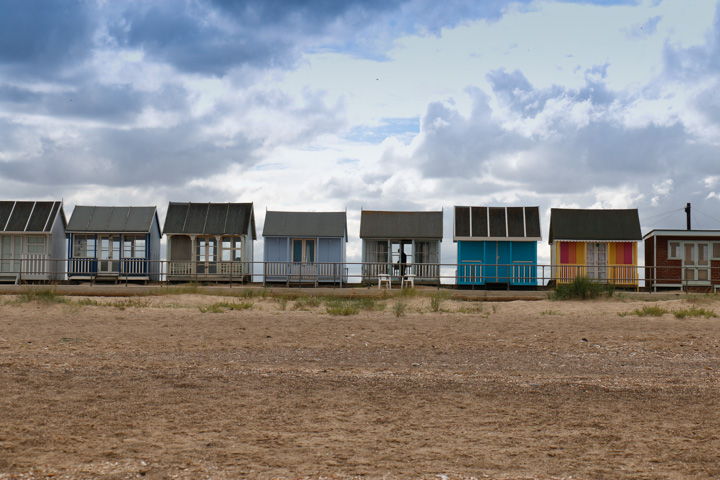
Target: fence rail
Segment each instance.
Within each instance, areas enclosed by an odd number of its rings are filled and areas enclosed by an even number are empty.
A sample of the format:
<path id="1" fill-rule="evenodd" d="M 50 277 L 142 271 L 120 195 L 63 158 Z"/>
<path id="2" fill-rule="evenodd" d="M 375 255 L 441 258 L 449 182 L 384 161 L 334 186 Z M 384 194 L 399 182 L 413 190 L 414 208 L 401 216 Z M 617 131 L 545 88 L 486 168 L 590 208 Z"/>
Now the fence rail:
<path id="1" fill-rule="evenodd" d="M 511 287 L 543 287 L 547 285 L 569 283 L 580 277 L 587 277 L 599 282 L 613 284 L 620 287 L 653 289 L 664 288 L 703 288 L 717 291 L 720 287 L 720 267 L 704 267 L 706 274 L 700 279 L 693 273 L 699 268 L 691 267 L 611 265 L 600 267 L 581 265 L 538 265 L 527 262 L 517 262 L 510 264 L 484 264 L 477 262 L 422 264 L 400 264 L 348 262 L 211 262 L 177 261 L 134 259 L 116 260 L 112 262 L 90 258 L 79 258 L 67 260 L 51 260 L 48 255 L 26 255 L 19 258 L 4 259 L 0 272 L 0 279 L 23 282 L 40 281 L 68 282 L 74 280 L 116 275 L 130 281 L 134 278 L 161 282 L 182 281 L 224 282 L 239 283 L 247 281 L 294 284 L 301 283 L 344 285 L 377 283 L 379 277 L 389 277 L 390 282 L 399 285 L 405 276 L 412 276 L 416 283 L 470 287 L 480 287 L 499 284 Z M 112 266 L 113 271 L 108 271 L 108 265 Z"/>

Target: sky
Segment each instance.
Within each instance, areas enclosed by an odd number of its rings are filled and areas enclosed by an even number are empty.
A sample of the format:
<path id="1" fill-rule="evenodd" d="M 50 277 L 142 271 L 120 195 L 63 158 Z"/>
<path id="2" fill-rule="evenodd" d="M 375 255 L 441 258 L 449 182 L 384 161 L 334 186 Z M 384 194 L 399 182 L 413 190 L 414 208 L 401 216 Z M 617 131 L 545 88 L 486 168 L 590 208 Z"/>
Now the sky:
<path id="1" fill-rule="evenodd" d="M 644 233 L 655 228 L 685 228 L 684 204 L 693 203 L 693 228 L 720 229 L 720 3 L 715 0 L 562 1 L 446 0 L 246 0 L 81 0 L 4 0 L 0 5 L 0 194 L 4 200 L 63 200 L 69 217 L 75 205 L 156 205 L 162 222 L 169 202 L 254 202 L 259 236 L 266 210 L 348 211 L 348 261 L 360 261 L 360 210 L 444 210 L 443 261 L 455 261 L 451 215 L 455 205 L 540 206 L 543 237 L 539 250 L 539 262 L 549 263 L 548 232 L 550 208 L 638 208 Z M 256 258 L 262 258 L 262 241 L 256 243 Z"/>

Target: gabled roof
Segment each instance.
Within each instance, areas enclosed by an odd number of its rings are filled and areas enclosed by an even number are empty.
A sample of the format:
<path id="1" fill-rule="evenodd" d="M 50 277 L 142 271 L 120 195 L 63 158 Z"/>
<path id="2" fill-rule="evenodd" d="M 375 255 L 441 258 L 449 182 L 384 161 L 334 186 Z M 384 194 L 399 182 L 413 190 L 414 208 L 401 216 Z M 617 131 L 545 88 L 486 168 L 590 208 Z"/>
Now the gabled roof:
<path id="1" fill-rule="evenodd" d="M 167 234 L 194 234 L 217 235 L 243 235 L 251 231 L 254 239 L 256 236 L 253 203 L 198 203 L 170 202 L 168 208 L 163 231 Z"/>
<path id="2" fill-rule="evenodd" d="M 346 212 L 297 212 L 267 211 L 263 229 L 263 236 L 292 236 L 315 237 L 343 237 L 347 242 L 347 225 Z"/>
<path id="3" fill-rule="evenodd" d="M 528 207 L 490 207 L 482 206 L 476 207 L 456 206 L 454 213 L 454 233 L 453 240 L 518 240 L 537 241 L 541 240 L 539 207 L 534 206 Z"/>
<path id="4" fill-rule="evenodd" d="M 642 237 L 637 209 L 611 210 L 576 209 L 560 209 L 552 208 L 551 211 L 549 244 L 557 240 L 616 241 L 639 241 Z"/>
<path id="5" fill-rule="evenodd" d="M 393 239 L 442 239 L 443 233 L 443 212 L 410 212 L 388 211 L 361 211 L 360 238 Z"/>
<path id="6" fill-rule="evenodd" d="M 0 232 L 18 232 L 35 233 L 50 232 L 53 224 L 57 215 L 60 213 L 64 228 L 68 225 L 62 206 L 62 201 L 0 201 Z"/>
<path id="7" fill-rule="evenodd" d="M 118 206 L 76 206 L 73 212 L 67 227 L 67 232 L 81 232 L 136 233 L 149 233 L 152 227 L 153 220 L 157 215 L 155 206 L 138 207 Z"/>

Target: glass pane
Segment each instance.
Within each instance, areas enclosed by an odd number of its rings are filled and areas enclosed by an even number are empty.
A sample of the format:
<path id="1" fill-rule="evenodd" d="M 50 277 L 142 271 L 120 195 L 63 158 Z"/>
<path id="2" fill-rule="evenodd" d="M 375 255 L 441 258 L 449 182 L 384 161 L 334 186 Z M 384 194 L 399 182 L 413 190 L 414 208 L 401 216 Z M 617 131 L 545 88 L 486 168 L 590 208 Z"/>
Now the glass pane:
<path id="1" fill-rule="evenodd" d="M 231 261 L 232 259 L 232 250 L 226 249 L 225 248 L 222 250 L 221 259 L 223 261 Z"/>
<path id="2" fill-rule="evenodd" d="M 306 252 L 305 261 L 310 262 L 314 262 L 315 260 L 315 242 L 307 239 L 306 244 Z"/>
<path id="3" fill-rule="evenodd" d="M 707 266 L 709 261 L 708 256 L 708 245 L 706 244 L 698 244 L 698 265 L 705 266 Z"/>
<path id="4" fill-rule="evenodd" d="M 300 240 L 293 240 L 293 252 L 292 261 L 295 262 L 301 262 L 302 260 L 302 241 Z"/>
<path id="5" fill-rule="evenodd" d="M 700 280 L 708 280 L 709 278 L 708 270 L 706 269 L 698 269 L 697 274 L 697 279 Z"/>
<path id="6" fill-rule="evenodd" d="M 232 239 L 229 237 L 223 237 L 222 240 L 222 248 L 223 250 L 230 249 L 232 245 Z"/>
<path id="7" fill-rule="evenodd" d="M 713 243 L 713 258 L 720 259 L 720 242 L 715 242 L 717 243 Z"/>
<path id="8" fill-rule="evenodd" d="M 683 270 L 684 274 L 684 280 L 688 281 L 692 281 L 695 280 L 695 269 L 688 268 Z"/>
<path id="9" fill-rule="evenodd" d="M 685 244 L 684 247 L 684 263 L 687 265 L 695 265 L 695 254 L 694 256 L 695 245 L 693 244 Z"/>
<path id="10" fill-rule="evenodd" d="M 679 242 L 669 242 L 669 255 L 668 253 L 669 258 L 680 258 L 680 246 Z"/>
<path id="11" fill-rule="evenodd" d="M 14 239 L 14 252 L 17 256 L 18 255 L 22 252 L 22 237 L 20 236 L 15 236 Z"/>
<path id="12" fill-rule="evenodd" d="M 241 249 L 241 239 L 238 238 L 234 240 L 234 249 Z"/>
<path id="13" fill-rule="evenodd" d="M 110 239 L 108 238 L 101 238 L 100 247 L 100 259 L 105 260 L 110 258 Z"/>

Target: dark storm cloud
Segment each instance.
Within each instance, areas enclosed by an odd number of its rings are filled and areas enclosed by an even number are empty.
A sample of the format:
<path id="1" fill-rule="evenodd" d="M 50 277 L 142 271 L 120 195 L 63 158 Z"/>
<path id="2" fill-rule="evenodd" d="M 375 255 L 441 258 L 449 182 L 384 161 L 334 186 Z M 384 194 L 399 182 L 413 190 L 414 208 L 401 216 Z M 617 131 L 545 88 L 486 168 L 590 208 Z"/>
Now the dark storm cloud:
<path id="1" fill-rule="evenodd" d="M 10 71 L 21 77 L 60 77 L 64 74 L 62 67 L 81 63 L 89 56 L 94 29 L 92 22 L 94 8 L 91 3 L 77 0 L 60 1 L 46 0 L 4 0 L 2 4 L 0 15 L 0 71 Z"/>
<path id="2" fill-rule="evenodd" d="M 247 165 L 254 161 L 253 152 L 259 145 L 240 136 L 233 139 L 224 139 L 221 147 L 215 139 L 202 136 L 199 132 L 198 124 L 190 123 L 166 129 L 142 129 L 120 130 L 105 128 L 93 129 L 86 132 L 82 142 L 56 141 L 46 137 L 40 139 L 39 151 L 17 159 L 0 163 L 0 175 L 10 180 L 41 184 L 92 184 L 110 186 L 182 185 L 189 180 L 221 174 L 232 164 Z"/>
<path id="3" fill-rule="evenodd" d="M 131 122 L 146 108 L 152 108 L 157 111 L 166 112 L 184 112 L 187 108 L 187 91 L 182 88 L 174 86 L 166 86 L 156 92 L 137 92 L 127 85 L 106 85 L 89 84 L 78 85 L 73 89 L 61 92 L 34 92 L 23 88 L 8 86 L 0 86 L 0 108 L 7 113 L 44 115 L 57 118 L 87 119 L 103 122 Z"/>

